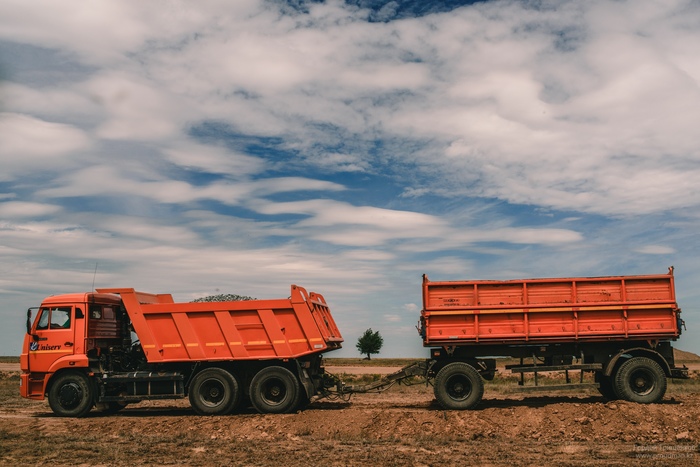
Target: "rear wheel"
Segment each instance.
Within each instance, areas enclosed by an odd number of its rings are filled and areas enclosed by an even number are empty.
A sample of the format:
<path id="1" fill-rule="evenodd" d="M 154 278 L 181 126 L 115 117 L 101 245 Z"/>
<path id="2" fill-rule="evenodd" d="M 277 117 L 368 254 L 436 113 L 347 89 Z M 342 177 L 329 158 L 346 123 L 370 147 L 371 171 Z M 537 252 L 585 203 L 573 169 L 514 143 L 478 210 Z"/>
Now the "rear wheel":
<path id="1" fill-rule="evenodd" d="M 614 390 L 612 378 L 608 376 L 601 372 L 595 372 L 595 382 L 599 384 L 598 390 L 604 398 L 610 400 L 614 400 L 618 399 L 617 395 L 616 395 Z"/>
<path id="2" fill-rule="evenodd" d="M 250 396 L 252 404 L 257 411 L 261 413 L 288 413 L 294 411 L 298 407 L 301 396 L 301 391 L 300 384 L 296 376 L 289 370 L 283 367 L 275 366 L 270 366 L 259 371 L 252 379 L 250 389 Z"/>
<path id="3" fill-rule="evenodd" d="M 48 395 L 49 404 L 54 413 L 59 416 L 68 417 L 83 417 L 91 410 L 94 400 L 94 393 L 92 385 L 85 374 L 71 371 L 59 375 L 51 385 Z"/>
<path id="4" fill-rule="evenodd" d="M 634 357 L 621 364 L 614 377 L 614 388 L 616 393 L 619 398 L 632 402 L 643 403 L 654 403 L 660 401 L 663 397 L 665 393 L 667 384 L 666 377 L 662 368 L 657 362 L 649 358 L 643 357 Z"/>
<path id="5" fill-rule="evenodd" d="M 299 390 L 301 391 L 301 395 L 299 399 L 299 402 L 297 406 L 297 410 L 305 410 L 310 403 L 310 399 L 307 395 L 305 390 L 303 387 Z"/>
<path id="6" fill-rule="evenodd" d="M 190 403 L 195 412 L 201 415 L 224 415 L 229 413 L 234 409 L 240 398 L 240 393 L 237 381 L 233 375 L 227 371 L 220 368 L 209 368 L 203 370 L 195 375 L 189 388 L 189 397 Z"/>
<path id="7" fill-rule="evenodd" d="M 102 404 L 98 404 L 98 408 L 102 414 L 112 414 L 116 413 L 120 411 L 126 407 L 127 403 L 123 402 L 112 401 Z"/>
<path id="8" fill-rule="evenodd" d="M 460 362 L 449 363 L 437 373 L 434 384 L 434 390 L 435 396 L 438 401 L 445 409 L 454 410 L 463 410 L 475 407 L 481 400 L 484 390 L 483 381 L 481 377 L 474 367 L 466 363 Z"/>

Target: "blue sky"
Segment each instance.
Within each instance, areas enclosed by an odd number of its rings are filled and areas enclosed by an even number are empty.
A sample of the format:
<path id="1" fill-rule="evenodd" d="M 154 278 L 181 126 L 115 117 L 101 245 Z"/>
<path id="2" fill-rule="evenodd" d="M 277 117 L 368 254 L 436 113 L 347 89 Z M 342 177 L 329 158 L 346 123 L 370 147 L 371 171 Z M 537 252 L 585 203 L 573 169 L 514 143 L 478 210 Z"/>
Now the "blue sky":
<path id="1" fill-rule="evenodd" d="M 104 287 L 133 287 L 147 292 L 170 293 L 183 302 L 215 293 L 234 293 L 262 298 L 288 297 L 291 283 L 325 294 L 347 343 L 335 356 L 356 356 L 355 340 L 369 327 L 384 335 L 383 357 L 427 357 L 415 328 L 421 306 L 421 274 L 443 280 L 665 273 L 670 265 L 676 266 L 677 294 L 688 328 L 677 347 L 700 353 L 700 267 L 696 259 L 700 251 L 700 147 L 696 129 L 700 123 L 700 5 L 691 1 L 337 1 L 135 2 L 26 2 L 7 0 L 0 3 L 0 313 L 0 355 L 18 355 L 23 335 L 25 310 L 48 295 Z"/>

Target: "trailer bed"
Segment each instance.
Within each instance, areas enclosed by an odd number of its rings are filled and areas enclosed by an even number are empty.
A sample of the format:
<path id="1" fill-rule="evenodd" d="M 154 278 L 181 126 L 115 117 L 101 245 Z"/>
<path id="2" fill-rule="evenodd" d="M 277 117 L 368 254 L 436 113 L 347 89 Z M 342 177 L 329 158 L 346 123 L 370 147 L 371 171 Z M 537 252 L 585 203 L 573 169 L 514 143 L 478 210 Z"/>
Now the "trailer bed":
<path id="1" fill-rule="evenodd" d="M 448 346 L 490 343 L 520 344 L 589 341 L 634 340 L 676 340 L 680 334 L 680 310 L 676 302 L 672 267 L 667 274 L 656 275 L 535 279 L 504 281 L 453 281 L 431 282 L 425 275 L 423 282 L 423 309 L 421 313 L 421 330 L 424 346 Z"/>

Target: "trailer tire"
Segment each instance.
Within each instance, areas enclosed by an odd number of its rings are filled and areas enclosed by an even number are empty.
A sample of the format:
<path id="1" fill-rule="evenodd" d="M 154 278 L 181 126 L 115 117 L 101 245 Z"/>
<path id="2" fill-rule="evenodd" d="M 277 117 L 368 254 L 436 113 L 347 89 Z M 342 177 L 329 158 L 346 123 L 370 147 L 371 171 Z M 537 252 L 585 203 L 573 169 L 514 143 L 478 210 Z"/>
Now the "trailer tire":
<path id="1" fill-rule="evenodd" d="M 49 404 L 52 410 L 56 415 L 64 417 L 83 417 L 89 413 L 94 403 L 94 395 L 93 386 L 86 375 L 80 372 L 74 371 L 70 371 L 58 375 L 52 383 L 48 393 L 48 398 Z"/>
<path id="2" fill-rule="evenodd" d="M 638 403 L 654 403 L 660 401 L 663 397 L 666 391 L 667 381 L 663 370 L 659 364 L 650 358 L 642 357 L 633 357 L 621 364 L 614 376 L 614 388 L 617 395 L 620 399 Z"/>
<path id="3" fill-rule="evenodd" d="M 238 383 L 233 375 L 224 369 L 218 368 L 208 368 L 201 371 L 194 376 L 189 388 L 189 397 L 190 403 L 195 412 L 200 415 L 225 415 L 233 411 L 240 399 L 240 392 Z"/>
<path id="4" fill-rule="evenodd" d="M 261 370 L 253 377 L 250 387 L 250 396 L 253 407 L 260 413 L 288 413 L 296 410 L 299 404 L 301 396 L 301 388 L 298 378 L 289 370 L 283 367 L 277 366 L 269 366 Z"/>
<path id="5" fill-rule="evenodd" d="M 460 362 L 455 362 L 447 365 L 438 371 L 434 383 L 434 389 L 435 397 L 443 408 L 450 410 L 464 410 L 474 408 L 482 399 L 484 388 L 483 381 L 477 370 L 472 366 L 466 363 Z"/>

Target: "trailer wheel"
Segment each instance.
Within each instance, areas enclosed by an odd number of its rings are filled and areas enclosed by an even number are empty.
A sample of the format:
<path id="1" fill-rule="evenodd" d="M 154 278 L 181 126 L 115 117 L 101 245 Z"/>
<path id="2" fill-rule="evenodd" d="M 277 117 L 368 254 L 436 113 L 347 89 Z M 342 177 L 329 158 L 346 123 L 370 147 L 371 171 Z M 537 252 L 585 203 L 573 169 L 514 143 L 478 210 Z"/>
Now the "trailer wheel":
<path id="1" fill-rule="evenodd" d="M 665 394 L 667 381 L 663 370 L 659 364 L 653 360 L 645 357 L 634 357 L 624 362 L 619 368 L 614 377 L 614 388 L 616 393 L 619 398 L 632 402 L 643 403 L 654 403 L 660 401 Z"/>
<path id="2" fill-rule="evenodd" d="M 209 368 L 203 370 L 195 375 L 189 387 L 189 397 L 190 403 L 195 412 L 200 415 L 224 415 L 230 413 L 234 409 L 240 398 L 240 393 L 237 381 L 233 375 L 227 371 L 220 368 Z"/>
<path id="3" fill-rule="evenodd" d="M 615 392 L 613 385 L 613 381 L 611 377 L 605 375 L 601 372 L 595 372 L 595 380 L 599 385 L 598 389 L 600 393 L 605 399 L 612 400 L 617 400 L 618 398 Z"/>
<path id="4" fill-rule="evenodd" d="M 259 371 L 252 379 L 250 389 L 250 396 L 253 407 L 260 413 L 288 413 L 295 410 L 299 404 L 301 395 L 300 383 L 295 375 L 288 369 L 278 366 L 270 366 Z"/>
<path id="5" fill-rule="evenodd" d="M 49 404 L 52 410 L 56 415 L 64 417 L 83 417 L 90 411 L 93 405 L 94 397 L 93 387 L 85 374 L 78 372 L 71 371 L 59 375 L 51 385 L 48 395 Z"/>
<path id="6" fill-rule="evenodd" d="M 484 390 L 483 381 L 476 369 L 467 363 L 459 362 L 449 363 L 437 373 L 434 384 L 434 390 L 435 396 L 438 401 L 445 409 L 454 410 L 463 410 L 475 407 L 481 400 Z"/>

